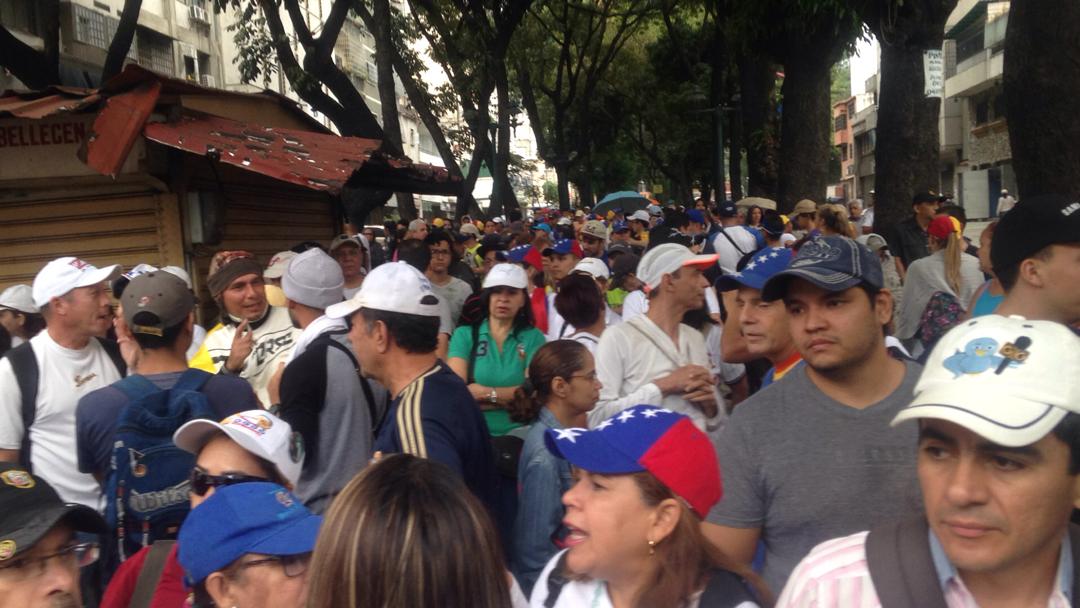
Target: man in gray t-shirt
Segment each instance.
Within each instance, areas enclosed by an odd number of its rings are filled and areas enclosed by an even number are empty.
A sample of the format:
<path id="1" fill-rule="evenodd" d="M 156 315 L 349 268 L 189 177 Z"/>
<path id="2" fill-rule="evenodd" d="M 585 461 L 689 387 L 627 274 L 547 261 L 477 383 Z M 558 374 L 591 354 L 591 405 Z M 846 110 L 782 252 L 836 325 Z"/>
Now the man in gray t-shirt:
<path id="1" fill-rule="evenodd" d="M 761 295 L 766 302 L 783 298 L 794 342 L 806 364 L 738 406 L 717 442 L 725 495 L 711 513 L 703 530 L 715 544 L 735 559 L 750 563 L 760 542 L 765 546 L 763 576 L 773 590 L 779 592 L 797 563 L 819 542 L 870 528 L 876 523 L 922 512 L 912 447 L 917 441 L 915 429 L 888 427 L 895 415 L 911 401 L 920 366 L 889 357 L 882 328 L 892 316 L 892 297 L 884 288 L 880 263 L 871 251 L 847 238 L 830 236 L 813 239 L 802 247 L 787 269 L 776 274 L 765 284 Z"/>

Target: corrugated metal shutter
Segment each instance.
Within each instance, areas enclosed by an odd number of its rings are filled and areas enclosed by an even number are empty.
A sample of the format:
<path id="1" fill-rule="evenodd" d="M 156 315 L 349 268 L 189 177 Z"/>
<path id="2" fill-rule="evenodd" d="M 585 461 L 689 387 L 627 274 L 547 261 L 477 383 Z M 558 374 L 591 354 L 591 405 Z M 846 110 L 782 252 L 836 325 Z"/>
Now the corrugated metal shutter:
<path id="1" fill-rule="evenodd" d="M 83 196 L 61 198 L 54 193 L 45 193 L 39 198 L 29 197 L 15 201 L 0 201 L 0 289 L 15 283 L 31 283 L 37 272 L 49 261 L 58 257 L 73 255 L 97 265 L 121 264 L 126 268 L 141 262 L 158 265 L 183 264 L 180 221 L 175 195 L 149 192 L 144 189 L 118 192 L 116 188 L 99 189 L 95 194 L 92 188 L 72 188 Z"/>

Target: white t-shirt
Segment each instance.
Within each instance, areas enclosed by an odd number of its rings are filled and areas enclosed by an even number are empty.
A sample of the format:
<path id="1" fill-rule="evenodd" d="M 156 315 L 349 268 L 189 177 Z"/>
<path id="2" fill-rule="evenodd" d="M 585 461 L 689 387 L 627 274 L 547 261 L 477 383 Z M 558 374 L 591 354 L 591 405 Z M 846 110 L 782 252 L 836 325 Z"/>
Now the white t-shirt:
<path id="1" fill-rule="evenodd" d="M 724 274 L 734 274 L 740 259 L 746 254 L 753 252 L 758 249 L 756 236 L 749 229 L 743 226 L 730 226 L 724 228 L 715 235 L 713 242 L 714 249 L 719 256 L 718 263 Z"/>
<path id="2" fill-rule="evenodd" d="M 563 339 L 576 341 L 586 347 L 591 354 L 595 355 L 599 341 L 599 337 L 584 331 L 578 331 L 570 335 L 564 337 Z"/>
<path id="3" fill-rule="evenodd" d="M 65 502 L 72 502 L 99 509 L 101 496 L 99 486 L 91 475 L 78 472 L 76 445 L 76 408 L 80 397 L 122 379 L 100 342 L 92 339 L 86 347 L 76 350 L 62 347 L 51 338 L 46 329 L 30 340 L 38 364 L 39 378 L 35 420 L 30 428 L 31 462 L 35 474 L 45 479 L 54 487 Z M 0 362 L 0 449 L 19 450 L 24 431 L 21 411 L 21 394 L 9 360 L 3 358 Z"/>
<path id="4" fill-rule="evenodd" d="M 647 313 L 649 308 L 649 303 L 646 295 L 643 290 L 637 290 L 630 293 L 624 298 L 622 314 L 622 320 L 626 322 L 637 316 Z"/>
<path id="5" fill-rule="evenodd" d="M 613 608 L 613 604 L 607 589 L 606 582 L 593 579 L 585 580 L 569 580 L 562 587 L 553 608 Z M 534 586 L 529 604 L 530 608 L 544 608 L 548 595 L 548 580 L 551 573 L 565 549 L 553 556 L 541 573 L 537 582 Z M 687 602 L 678 608 L 699 608 L 702 592 L 697 592 Z M 751 602 L 742 602 L 734 608 L 756 608 L 758 604 Z"/>

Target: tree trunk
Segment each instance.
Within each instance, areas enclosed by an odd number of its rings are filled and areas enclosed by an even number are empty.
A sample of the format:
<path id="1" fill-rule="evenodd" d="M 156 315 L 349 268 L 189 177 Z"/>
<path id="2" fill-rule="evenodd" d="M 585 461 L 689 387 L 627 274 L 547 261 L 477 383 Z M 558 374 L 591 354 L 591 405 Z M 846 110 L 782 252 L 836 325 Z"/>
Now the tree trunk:
<path id="1" fill-rule="evenodd" d="M 492 210 L 493 214 L 498 215 L 509 216 L 510 211 L 520 209 L 509 177 L 510 173 L 509 168 L 511 157 L 510 149 L 511 129 L 511 109 L 509 84 L 505 61 L 501 61 L 492 68 L 495 74 L 497 105 L 497 138 L 495 150 L 493 173 L 493 198 L 499 211 Z"/>
<path id="2" fill-rule="evenodd" d="M 821 202 L 826 193 L 831 131 L 829 127 L 830 105 L 830 65 L 820 51 L 804 47 L 801 52 L 792 53 L 785 65 L 785 80 L 782 88 L 783 104 L 781 132 L 778 205 L 783 212 L 790 211 L 798 200 L 806 198 Z"/>
<path id="3" fill-rule="evenodd" d="M 743 137 L 741 112 L 738 104 L 733 104 L 734 106 L 728 114 L 730 118 L 728 122 L 729 127 L 727 136 L 729 145 L 728 163 L 729 180 L 731 184 L 732 199 L 738 201 L 744 197 L 742 186 L 742 147 Z M 734 79 L 730 77 L 728 84 L 728 99 L 731 99 L 734 93 Z"/>
<path id="4" fill-rule="evenodd" d="M 389 0 L 372 0 L 372 14 L 374 27 L 371 32 L 376 44 L 375 56 L 377 75 L 377 83 L 381 107 L 383 138 L 383 148 L 389 151 L 393 150 L 404 151 L 394 76 L 393 62 L 392 15 Z M 415 219 L 418 215 L 413 195 L 404 191 L 395 194 L 399 214 L 402 219 L 409 220 Z"/>
<path id="5" fill-rule="evenodd" d="M 774 108 L 772 99 L 775 80 L 773 67 L 767 61 L 743 54 L 738 61 L 740 84 L 743 145 L 746 149 L 747 159 L 748 192 L 750 196 L 775 198 L 777 194 L 776 144 L 777 140 L 773 116 Z"/>
<path id="6" fill-rule="evenodd" d="M 101 78 L 102 84 L 121 72 L 135 35 L 142 0 L 125 0 L 124 7 L 121 14 L 118 27 L 109 47 Z"/>
<path id="7" fill-rule="evenodd" d="M 1076 36 L 1080 28 L 1080 4 L 1072 0 L 1014 0 L 1010 6 L 1004 61 L 1004 91 L 1012 158 L 1020 199 L 1051 193 L 1075 198 L 1080 195 L 1080 180 L 1076 179 L 1080 158 L 1080 121 L 1077 117 L 1076 101 L 1080 95 L 1080 49 Z"/>
<path id="8" fill-rule="evenodd" d="M 557 162 L 554 166 L 556 172 L 559 201 L 559 209 L 562 211 L 571 211 L 571 206 L 569 184 L 569 168 L 568 163 L 562 162 Z"/>
<path id="9" fill-rule="evenodd" d="M 921 191 L 937 191 L 940 186 L 940 152 L 939 123 L 941 98 L 924 96 L 924 50 L 942 48 L 945 21 L 957 0 L 919 0 L 908 5 L 887 24 L 877 23 L 873 25 L 881 44 L 880 99 L 877 111 L 875 159 L 875 230 L 881 232 L 910 216 L 912 196 Z"/>

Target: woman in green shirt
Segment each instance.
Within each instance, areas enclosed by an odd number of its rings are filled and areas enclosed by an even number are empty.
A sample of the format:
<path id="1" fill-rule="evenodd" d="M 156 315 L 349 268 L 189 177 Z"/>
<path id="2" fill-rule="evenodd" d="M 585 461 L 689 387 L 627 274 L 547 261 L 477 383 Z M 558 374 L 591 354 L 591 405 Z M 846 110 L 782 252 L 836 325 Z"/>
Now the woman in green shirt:
<path id="1" fill-rule="evenodd" d="M 471 393 L 483 410 L 491 436 L 501 436 L 521 425 L 511 421 L 505 407 L 514 401 L 514 391 L 525 381 L 525 373 L 535 353 L 545 342 L 543 334 L 533 326 L 532 314 L 526 295 L 527 277 L 523 267 L 514 264 L 505 263 L 494 266 L 484 279 L 481 294 L 482 309 L 488 312 L 479 325 L 458 327 L 452 336 L 449 347 L 448 365 L 467 382 Z"/>

